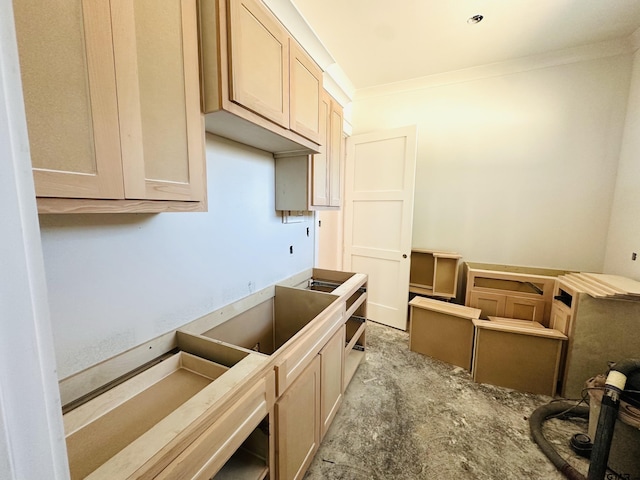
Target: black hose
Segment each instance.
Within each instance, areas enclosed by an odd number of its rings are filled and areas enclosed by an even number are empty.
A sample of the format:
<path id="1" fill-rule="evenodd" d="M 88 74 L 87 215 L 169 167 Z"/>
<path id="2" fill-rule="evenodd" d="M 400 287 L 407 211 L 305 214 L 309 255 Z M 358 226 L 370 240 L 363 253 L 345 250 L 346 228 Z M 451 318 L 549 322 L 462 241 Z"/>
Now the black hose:
<path id="1" fill-rule="evenodd" d="M 633 372 L 640 369 L 640 359 L 628 359 L 616 363 L 611 368 L 605 383 L 605 389 L 602 400 L 600 414 L 598 418 L 597 428 L 591 455 L 591 459 L 588 474 L 588 480 L 602 480 L 606 474 L 608 459 L 620 402 L 620 395 L 624 390 L 627 377 Z"/>
<path id="2" fill-rule="evenodd" d="M 543 452 L 563 475 L 570 480 L 585 480 L 585 477 L 556 452 L 555 448 L 547 441 L 542 432 L 542 425 L 548 418 L 555 417 L 565 418 L 572 417 L 576 417 L 587 418 L 589 414 L 589 407 L 585 406 L 577 406 L 563 402 L 554 402 L 537 408 L 532 414 L 529 419 L 530 429 L 532 437 Z"/>

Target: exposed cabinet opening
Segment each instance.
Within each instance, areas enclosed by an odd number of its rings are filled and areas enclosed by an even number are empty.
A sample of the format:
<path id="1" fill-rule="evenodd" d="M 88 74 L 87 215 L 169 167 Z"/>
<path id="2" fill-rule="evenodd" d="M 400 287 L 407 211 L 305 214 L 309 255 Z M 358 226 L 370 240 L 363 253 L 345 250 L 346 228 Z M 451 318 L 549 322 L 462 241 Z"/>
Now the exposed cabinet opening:
<path id="1" fill-rule="evenodd" d="M 268 417 L 265 417 L 222 468 L 211 480 L 262 480 L 266 478 L 269 472 L 269 422 Z"/>

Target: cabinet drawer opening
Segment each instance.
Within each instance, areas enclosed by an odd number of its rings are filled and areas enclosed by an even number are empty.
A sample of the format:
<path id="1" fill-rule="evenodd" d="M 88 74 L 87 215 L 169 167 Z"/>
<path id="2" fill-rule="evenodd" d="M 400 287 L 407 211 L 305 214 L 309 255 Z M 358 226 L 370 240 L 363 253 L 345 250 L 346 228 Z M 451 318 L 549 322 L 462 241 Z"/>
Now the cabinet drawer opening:
<path id="1" fill-rule="evenodd" d="M 483 288 L 495 290 L 504 290 L 512 292 L 527 293 L 537 295 L 543 295 L 544 284 L 535 282 L 490 278 L 475 276 L 473 286 L 475 288 Z"/>
<path id="2" fill-rule="evenodd" d="M 234 453 L 217 474 L 213 476 L 211 480 L 262 480 L 268 477 L 269 471 L 269 420 L 266 416 L 262 421 L 243 443 Z"/>
<path id="3" fill-rule="evenodd" d="M 558 295 L 554 296 L 554 299 L 559 301 L 568 307 L 571 308 L 572 304 L 572 295 L 567 292 L 561 288 L 559 288 L 559 290 Z"/>
<path id="4" fill-rule="evenodd" d="M 229 368 L 184 352 L 178 352 L 165 360 L 75 409 L 64 416 L 67 450 L 72 479 L 85 478 L 133 442 L 142 436 L 207 387 L 229 369 Z"/>

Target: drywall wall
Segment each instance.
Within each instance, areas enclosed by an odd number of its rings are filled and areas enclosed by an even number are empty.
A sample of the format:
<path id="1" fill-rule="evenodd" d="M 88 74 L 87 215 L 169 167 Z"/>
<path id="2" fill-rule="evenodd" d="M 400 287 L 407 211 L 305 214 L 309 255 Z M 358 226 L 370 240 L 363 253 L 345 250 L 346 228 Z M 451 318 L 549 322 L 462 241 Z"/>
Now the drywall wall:
<path id="1" fill-rule="evenodd" d="M 526 70 L 521 60 L 517 70 L 502 74 L 494 67 L 492 75 L 464 78 L 464 73 L 456 72 L 454 83 L 402 90 L 395 88 L 386 94 L 356 96 L 353 105 L 354 134 L 411 124 L 418 124 L 418 152 L 413 237 L 413 246 L 461 252 L 465 260 L 598 271 L 602 269 L 626 107 L 631 67 L 631 54 L 613 56 Z"/>
<path id="2" fill-rule="evenodd" d="M 28 139 L 11 2 L 0 2 L 0 218 L 2 223 L 0 238 L 0 478 L 4 480 L 42 479 L 65 480 L 69 478 L 52 337 L 49 320 L 44 269 L 36 211 L 35 194 L 28 151 Z"/>
<path id="3" fill-rule="evenodd" d="M 188 213 L 40 216 L 43 247 L 59 376 L 64 378 L 91 365 L 176 328 L 203 315 L 311 267 L 314 254 L 314 233 L 312 217 L 306 217 L 303 223 L 285 224 L 275 210 L 274 161 L 270 154 L 209 135 L 206 144 L 207 156 L 209 213 Z"/>
<path id="4" fill-rule="evenodd" d="M 636 52 L 633 63 L 633 71 L 627 111 L 627 117 L 622 145 L 614 200 L 611 217 L 606 253 L 604 271 L 606 273 L 621 275 L 640 280 L 640 123 L 640 52 Z M 638 257 L 634 262 L 632 258 L 632 252 L 638 253 Z"/>

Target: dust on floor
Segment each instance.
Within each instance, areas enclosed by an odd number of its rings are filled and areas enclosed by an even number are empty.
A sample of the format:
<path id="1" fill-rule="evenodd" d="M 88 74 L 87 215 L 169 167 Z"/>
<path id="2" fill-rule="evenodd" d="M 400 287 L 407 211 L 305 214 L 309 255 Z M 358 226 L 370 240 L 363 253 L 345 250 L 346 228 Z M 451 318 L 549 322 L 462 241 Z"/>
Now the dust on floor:
<path id="1" fill-rule="evenodd" d="M 346 480 L 495 479 L 530 479 L 551 480 L 564 478 L 530 438 L 528 417 L 537 407 L 552 401 L 550 397 L 519 392 L 489 385 L 475 383 L 464 369 L 409 351 L 408 333 L 369 322 L 367 333 L 367 356 L 345 393 L 342 406 L 321 445 L 306 475 L 305 480 Z M 587 422 L 582 420 L 552 420 L 545 423 L 545 435 L 579 472 L 587 474 L 588 461 L 574 455 L 567 444 L 574 433 L 587 433 Z"/>

